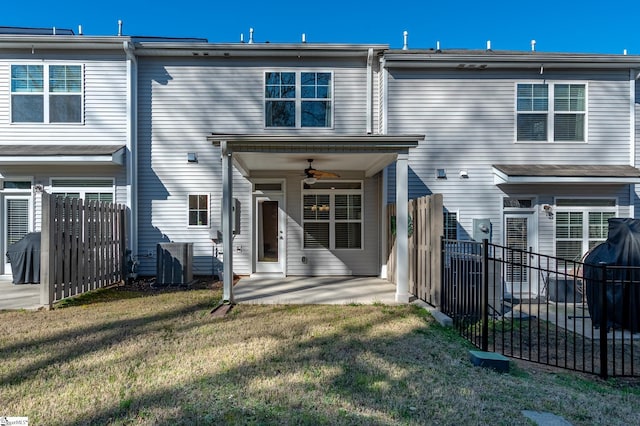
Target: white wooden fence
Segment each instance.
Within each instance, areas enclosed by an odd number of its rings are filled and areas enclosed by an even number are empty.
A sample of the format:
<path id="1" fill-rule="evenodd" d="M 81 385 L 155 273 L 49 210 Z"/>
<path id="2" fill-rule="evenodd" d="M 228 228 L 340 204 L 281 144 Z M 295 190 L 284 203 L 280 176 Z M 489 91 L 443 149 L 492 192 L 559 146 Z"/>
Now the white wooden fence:
<path id="1" fill-rule="evenodd" d="M 41 255 L 41 304 L 50 307 L 57 301 L 120 282 L 125 278 L 125 247 L 126 239 L 125 206 L 94 201 L 84 203 L 82 199 L 64 198 L 43 192 L 42 197 Z"/>

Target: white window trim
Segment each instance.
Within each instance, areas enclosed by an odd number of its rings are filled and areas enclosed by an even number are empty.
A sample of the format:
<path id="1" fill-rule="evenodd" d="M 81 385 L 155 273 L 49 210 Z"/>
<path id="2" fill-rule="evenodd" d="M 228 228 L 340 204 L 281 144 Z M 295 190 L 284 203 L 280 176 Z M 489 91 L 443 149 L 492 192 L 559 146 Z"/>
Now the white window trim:
<path id="1" fill-rule="evenodd" d="M 286 180 L 282 179 L 262 178 L 252 179 L 252 194 L 256 195 L 273 194 L 271 193 L 279 194 L 281 193 L 286 194 Z M 256 184 L 280 184 L 280 190 L 260 190 L 256 189 Z"/>
<path id="2" fill-rule="evenodd" d="M 618 197 L 609 197 L 605 196 L 595 197 L 579 197 L 561 196 L 554 198 L 553 213 L 554 211 L 553 236 L 553 255 L 555 258 L 557 251 L 557 237 L 556 214 L 559 212 L 579 212 L 583 213 L 582 252 L 584 255 L 589 249 L 588 219 L 586 222 L 585 220 L 585 213 L 588 217 L 588 212 L 613 212 L 615 217 L 619 217 L 619 201 Z M 585 200 L 614 200 L 616 205 L 612 206 L 557 206 L 557 200 L 564 200 L 576 199 Z"/>
<path id="3" fill-rule="evenodd" d="M 584 143 L 588 143 L 589 139 L 589 85 L 587 81 L 573 80 L 543 80 L 541 81 L 517 81 L 514 85 L 514 141 L 519 144 L 546 143 L 560 144 L 565 143 L 573 144 Z M 554 118 L 556 114 L 554 107 L 555 86 L 558 84 L 575 85 L 585 85 L 584 136 L 584 141 L 554 141 Z M 547 141 L 518 141 L 518 116 L 520 113 L 518 110 L 518 86 L 527 84 L 546 84 L 548 87 L 548 109 L 546 113 L 547 119 Z M 542 112 L 531 111 L 532 114 L 538 113 L 542 115 Z M 521 113 L 529 113 L 525 111 Z M 562 111 L 557 114 L 562 114 Z"/>
<path id="4" fill-rule="evenodd" d="M 0 191 L 6 193 L 22 193 L 31 192 L 33 188 L 33 176 L 5 176 L 0 178 Z M 9 188 L 4 188 L 4 182 L 10 181 L 30 182 L 31 187 L 29 189 Z"/>
<path id="5" fill-rule="evenodd" d="M 187 194 L 186 201 L 186 224 L 188 229 L 206 229 L 211 228 L 211 193 L 203 192 L 191 192 Z M 189 216 L 190 212 L 189 201 L 190 196 L 200 196 L 203 195 L 207 196 L 207 225 L 193 225 L 189 224 Z"/>
<path id="6" fill-rule="evenodd" d="M 110 177 L 60 177 L 56 176 L 49 179 L 49 185 L 44 189 L 53 194 L 58 193 L 65 193 L 76 192 L 80 194 L 80 198 L 84 200 L 86 192 L 111 193 L 113 198 L 113 202 L 116 203 L 116 192 L 115 179 Z M 62 180 L 82 182 L 89 180 L 102 180 L 111 182 L 111 186 L 99 186 L 95 187 L 83 186 L 54 186 L 53 182 L 57 180 Z"/>
<path id="7" fill-rule="evenodd" d="M 329 189 L 305 189 L 303 180 L 301 182 L 301 192 L 300 201 L 302 229 L 301 240 L 301 246 L 303 250 L 315 250 L 346 251 L 364 251 L 365 247 L 365 204 L 364 181 L 358 180 L 341 180 L 336 182 L 344 183 L 355 182 L 359 182 L 361 186 L 359 190 L 355 189 L 337 189 L 333 190 Z M 360 220 L 361 230 L 361 240 L 360 248 L 335 248 L 335 224 L 347 222 L 352 223 L 358 222 L 356 220 L 350 221 L 340 221 L 336 222 L 335 217 L 335 195 L 361 195 L 361 216 Z M 330 217 L 328 221 L 329 225 L 329 247 L 310 248 L 304 247 L 304 223 L 308 222 L 312 223 L 316 220 L 304 220 L 304 194 L 314 195 L 317 194 L 329 195 L 330 207 Z M 321 180 L 325 183 L 330 183 L 330 180 Z M 328 222 L 323 220 L 316 222 L 323 223 Z"/>
<path id="8" fill-rule="evenodd" d="M 292 130 L 330 130 L 334 129 L 335 123 L 335 75 L 332 70 L 316 69 L 302 69 L 280 68 L 271 68 L 263 72 L 262 92 L 263 102 L 263 117 L 262 122 L 264 130 L 283 130 L 287 129 Z M 303 100 L 308 100 L 301 97 L 301 73 L 329 73 L 331 76 L 331 97 L 327 100 L 331 102 L 331 126 L 325 127 L 303 127 L 301 124 L 301 104 Z M 295 84 L 295 98 L 282 98 L 283 101 L 295 101 L 295 126 L 291 127 L 266 126 L 266 104 L 267 100 L 276 100 L 280 98 L 267 98 L 265 93 L 266 83 L 266 74 L 271 72 L 288 73 L 286 72 L 294 73 L 296 77 Z M 318 102 L 324 99 L 314 98 L 310 100 L 316 99 Z"/>
<path id="9" fill-rule="evenodd" d="M 18 61 L 9 64 L 9 82 L 8 86 L 9 100 L 9 119 L 10 125 L 17 126 L 31 126 L 35 125 L 60 126 L 76 126 L 85 124 L 85 84 L 86 80 L 85 75 L 85 67 L 83 63 L 67 62 L 48 62 Z M 49 90 L 50 80 L 49 68 L 51 65 L 56 66 L 80 66 L 82 78 L 81 91 L 79 94 L 81 98 L 81 116 L 79 122 L 50 122 L 49 96 L 52 94 Z M 13 122 L 12 117 L 12 100 L 14 93 L 11 86 L 11 67 L 20 65 L 41 65 L 43 68 L 43 92 L 27 92 L 23 93 L 17 92 L 16 95 L 43 95 L 43 122 Z M 64 93 L 54 93 L 54 95 L 64 95 Z M 66 95 L 79 95 L 74 93 L 70 93 Z"/>

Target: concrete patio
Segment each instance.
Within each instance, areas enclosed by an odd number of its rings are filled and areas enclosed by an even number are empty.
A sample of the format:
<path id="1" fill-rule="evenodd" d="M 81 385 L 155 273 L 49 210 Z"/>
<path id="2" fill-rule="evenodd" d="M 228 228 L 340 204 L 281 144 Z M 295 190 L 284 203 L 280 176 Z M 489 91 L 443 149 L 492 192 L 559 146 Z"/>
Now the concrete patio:
<path id="1" fill-rule="evenodd" d="M 370 304 L 376 303 L 389 304 L 396 304 L 395 297 L 395 285 L 385 280 L 373 277 L 357 277 L 351 276 L 321 277 L 291 276 L 289 277 L 246 277 L 237 282 L 233 289 L 235 303 L 260 304 Z"/>
<path id="2" fill-rule="evenodd" d="M 0 275 L 0 310 L 13 309 L 26 309 L 31 310 L 41 308 L 40 299 L 40 284 L 12 284 L 12 275 Z"/>
<path id="3" fill-rule="evenodd" d="M 373 277 L 362 277 L 341 276 L 337 277 L 244 277 L 234 285 L 235 303 L 260 304 L 370 304 L 376 303 L 389 304 L 395 304 L 395 286 L 387 281 Z M 40 300 L 40 284 L 12 284 L 10 275 L 0 275 L 0 310 L 13 309 L 37 309 L 41 307 Z"/>

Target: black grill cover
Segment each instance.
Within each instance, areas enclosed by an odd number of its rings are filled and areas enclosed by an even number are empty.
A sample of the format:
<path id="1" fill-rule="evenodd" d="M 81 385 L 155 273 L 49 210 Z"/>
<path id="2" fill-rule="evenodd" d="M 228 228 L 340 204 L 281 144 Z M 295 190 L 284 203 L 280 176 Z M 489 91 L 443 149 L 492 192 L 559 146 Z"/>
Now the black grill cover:
<path id="1" fill-rule="evenodd" d="M 640 267 L 640 220 L 628 218 L 613 218 L 608 220 L 608 237 L 605 242 L 595 247 L 585 258 L 584 275 L 588 308 L 594 325 L 599 326 L 603 313 L 600 295 L 602 291 L 602 269 L 599 265 L 602 261 L 608 265 Z M 606 290 L 607 306 L 607 327 L 623 328 L 635 333 L 640 330 L 640 269 L 632 268 L 613 268 L 607 270 L 607 286 Z"/>
<path id="2" fill-rule="evenodd" d="M 33 232 L 27 234 L 20 240 L 9 246 L 6 254 L 11 266 L 14 284 L 33 283 L 40 283 L 40 262 L 41 232 Z"/>

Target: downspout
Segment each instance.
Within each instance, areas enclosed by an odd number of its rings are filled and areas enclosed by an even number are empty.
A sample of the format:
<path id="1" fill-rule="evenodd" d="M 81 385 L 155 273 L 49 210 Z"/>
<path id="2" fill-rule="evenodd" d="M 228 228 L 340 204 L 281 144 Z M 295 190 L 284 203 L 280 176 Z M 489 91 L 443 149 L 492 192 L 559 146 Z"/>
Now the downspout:
<path id="1" fill-rule="evenodd" d="M 637 74 L 637 70 L 631 69 L 629 78 L 630 82 L 630 161 L 630 165 L 636 168 L 636 113 L 635 106 L 636 98 L 635 100 L 636 92 L 636 81 L 640 74 Z M 629 217 L 634 218 L 636 205 L 635 199 L 636 197 L 636 184 L 629 184 L 629 202 L 630 206 Z"/>
<path id="2" fill-rule="evenodd" d="M 366 134 L 372 134 L 373 130 L 373 71 L 372 67 L 374 54 L 373 48 L 368 48 L 367 65 L 367 78 L 366 111 Z"/>
<path id="3" fill-rule="evenodd" d="M 381 210 L 380 214 L 381 220 L 381 254 L 380 259 L 381 265 L 380 278 L 389 280 L 392 278 L 388 276 L 387 264 L 388 260 L 387 255 L 388 249 L 388 240 L 389 224 L 387 218 L 388 194 L 388 167 L 385 167 L 382 172 L 381 199 Z M 382 111 L 382 117 L 378 117 L 379 123 L 379 127 L 378 131 L 385 135 L 386 131 L 386 87 L 386 77 L 387 71 L 385 67 L 385 63 L 384 58 L 380 58 L 380 66 L 379 71 L 381 74 L 382 83 L 378 85 L 381 92 L 379 96 L 383 105 L 379 105 L 379 111 Z"/>
<path id="4" fill-rule="evenodd" d="M 388 128 L 388 122 L 387 118 L 388 114 L 388 70 L 386 67 L 386 61 L 383 56 L 380 60 L 380 71 L 382 74 L 381 96 L 381 100 L 382 104 L 380 110 L 383 117 L 379 117 L 380 123 L 380 134 L 387 134 Z"/>
<path id="5" fill-rule="evenodd" d="M 129 216 L 128 220 L 129 230 L 128 234 L 129 241 L 128 245 L 134 258 L 138 257 L 138 178 L 137 155 L 137 106 L 138 102 L 137 89 L 137 59 L 135 55 L 135 46 L 128 40 L 123 42 L 124 51 L 126 55 L 127 89 L 127 101 L 126 110 L 127 119 L 126 142 L 127 152 L 125 164 L 126 164 L 127 186 L 127 205 L 129 208 Z"/>

